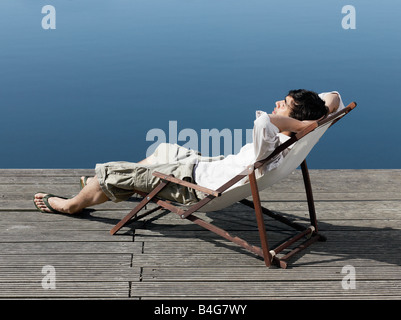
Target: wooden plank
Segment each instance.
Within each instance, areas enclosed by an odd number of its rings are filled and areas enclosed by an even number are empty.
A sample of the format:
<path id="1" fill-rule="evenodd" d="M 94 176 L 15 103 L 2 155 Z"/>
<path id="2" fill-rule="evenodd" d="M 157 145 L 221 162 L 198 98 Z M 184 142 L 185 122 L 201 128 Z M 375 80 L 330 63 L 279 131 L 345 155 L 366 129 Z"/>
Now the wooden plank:
<path id="1" fill-rule="evenodd" d="M 7 219 L 1 219 L 3 214 L 0 214 L 0 218 L 2 221 L 2 226 L 5 231 L 12 231 L 15 229 L 16 232 L 40 232 L 45 229 L 50 229 L 54 231 L 59 230 L 63 230 L 102 231 L 107 231 L 118 222 L 122 214 L 116 211 L 116 214 L 110 213 L 106 217 L 92 216 L 85 218 L 70 216 L 66 216 L 56 215 L 44 217 L 44 215 L 38 214 L 25 214 L 26 219 L 12 219 L 12 215 L 11 213 Z M 125 230 L 129 230 L 126 227 Z"/>
<path id="2" fill-rule="evenodd" d="M 353 190 L 353 192 L 344 192 L 341 190 L 333 190 L 331 191 L 314 191 L 314 197 L 315 201 L 381 201 L 385 200 L 392 201 L 400 201 L 401 194 L 396 190 L 392 191 L 381 191 L 375 190 L 374 192 L 370 191 L 365 191 Z M 279 192 L 277 189 L 271 190 L 266 189 L 261 192 L 261 197 L 264 201 L 273 202 L 285 202 L 306 201 L 305 193 L 303 189 L 301 189 L 298 191 L 288 192 L 283 191 Z"/>
<path id="3" fill-rule="evenodd" d="M 40 229 L 42 230 L 27 229 L 23 230 L 16 228 L 14 229 L 3 230 L 0 234 L 0 242 L 46 242 L 53 241 L 57 242 L 64 241 L 76 242 L 91 241 L 102 241 L 100 242 L 109 241 L 123 241 L 132 242 L 132 230 L 126 229 L 120 233 L 115 237 L 111 237 L 106 231 L 100 230 L 52 230 Z"/>
<path id="4" fill-rule="evenodd" d="M 401 244 L 400 240 L 391 242 L 391 246 L 380 241 L 369 239 L 359 239 L 356 237 L 344 239 L 329 239 L 328 241 L 315 244 L 312 248 L 308 249 L 309 252 L 321 252 L 327 255 L 350 255 L 355 254 L 374 257 L 381 256 L 385 257 L 389 256 L 393 256 L 397 257 L 398 248 Z M 236 254 L 244 251 L 244 249 L 223 239 L 201 239 L 198 241 L 166 241 L 162 242 L 158 241 L 145 241 L 143 245 L 143 253 L 148 254 L 166 253 L 173 254 L 178 253 L 219 254 Z M 283 240 L 283 238 L 276 238 L 270 237 L 269 240 L 276 241 Z"/>
<path id="5" fill-rule="evenodd" d="M 0 171 L 0 175 L 5 176 L 9 175 L 13 176 L 20 175 L 49 175 L 49 176 L 65 174 L 63 175 L 73 175 L 71 174 L 80 175 L 84 175 L 90 172 L 94 173 L 94 169 L 92 168 L 88 168 L 66 169 L 65 168 L 59 169 L 55 169 L 41 168 L 37 169 L 25 168 L 16 168 L 18 169 L 12 168 L 9 169 L 5 168 L 1 168 Z"/>
<path id="6" fill-rule="evenodd" d="M 367 170 L 310 170 L 310 176 L 314 193 L 319 192 L 356 192 L 374 192 L 397 191 L 399 186 L 399 182 L 401 179 L 401 169 L 379 170 L 373 170 L 369 169 Z M 288 177 L 275 184 L 272 188 L 266 189 L 262 192 L 266 192 L 270 189 L 273 189 L 287 192 L 304 190 L 303 188 L 302 175 L 299 169 L 297 170 Z"/>
<path id="7" fill-rule="evenodd" d="M 173 228 L 159 229 L 152 230 L 150 229 L 135 229 L 135 241 L 154 242 L 163 241 L 161 242 L 178 241 L 182 241 L 182 243 L 191 242 L 216 241 L 223 241 L 221 237 L 209 231 L 205 230 L 195 230 L 191 229 L 185 230 L 177 230 Z M 253 230 L 249 231 L 249 230 L 231 231 L 232 234 L 245 239 L 249 240 L 250 242 L 259 241 L 259 237 L 257 233 Z M 285 237 L 290 236 L 294 232 L 286 231 L 271 231 L 268 237 L 277 240 L 282 239 Z"/>
<path id="8" fill-rule="evenodd" d="M 180 268 L 197 265 L 200 266 L 214 266 L 218 267 L 233 266 L 259 266 L 264 265 L 262 260 L 255 255 L 246 252 L 237 255 L 231 254 L 208 254 L 210 255 L 193 253 L 180 254 L 162 253 L 149 255 L 147 254 L 137 255 L 132 258 L 132 266 L 149 266 L 147 267 L 162 266 L 178 267 Z"/>
<path id="9" fill-rule="evenodd" d="M 58 254 L 61 252 L 65 254 L 87 254 L 91 253 L 102 254 L 118 254 L 125 253 L 140 254 L 142 251 L 143 244 L 139 242 L 115 242 L 105 241 L 107 242 L 95 241 L 90 242 L 88 241 L 78 243 L 70 241 L 52 242 L 42 242 L 9 242 L 0 244 L 0 255 L 10 255 L 14 254 L 18 255 L 31 254 L 45 255 L 54 254 Z"/>
<path id="10" fill-rule="evenodd" d="M 53 265 L 55 268 L 69 266 L 69 267 L 96 266 L 107 266 L 114 267 L 118 265 L 130 267 L 132 260 L 132 254 L 71 254 L 62 253 L 58 254 L 38 254 L 6 255 L 0 255 L 0 269 L 5 267 L 10 268 L 28 267 L 33 268 L 41 268 L 46 265 Z"/>
<path id="11" fill-rule="evenodd" d="M 55 267 L 55 282 L 110 282 L 133 281 L 140 281 L 141 275 L 141 268 L 137 267 L 133 268 L 129 266 L 113 265 L 103 266 L 105 265 L 87 265 L 77 266 L 62 265 Z M 7 283 L 41 283 L 46 274 L 41 272 L 43 267 L 38 266 L 34 268 L 25 266 L 20 267 L 1 267 L 0 270 L 1 274 L 0 278 L 0 282 Z"/>
<path id="12" fill-rule="evenodd" d="M 62 196 L 69 196 L 76 195 L 80 190 L 79 184 L 66 184 L 64 183 L 57 185 L 49 183 L 50 184 L 30 185 L 0 185 L 0 191 L 2 195 L 2 201 L 7 200 L 13 200 L 17 203 L 20 201 L 32 201 L 34 194 L 38 192 L 51 193 Z M 399 191 L 387 192 L 356 192 L 352 193 L 332 192 L 314 192 L 314 197 L 316 202 L 353 202 L 368 201 L 373 202 L 388 201 L 401 202 L 401 196 Z M 285 193 L 269 192 L 261 195 L 261 201 L 266 203 L 265 205 L 268 207 L 280 202 L 289 205 L 292 203 L 303 203 L 306 201 L 304 192 L 299 192 Z M 130 207 L 129 202 L 123 202 L 119 204 L 124 204 L 128 207 Z M 129 201 L 135 201 L 135 198 Z"/>
<path id="13" fill-rule="evenodd" d="M 183 297 L 190 298 L 196 298 L 203 297 L 225 299 L 241 298 L 246 297 L 250 298 L 281 299 L 285 298 L 298 299 L 328 299 L 334 296 L 338 298 L 345 299 L 366 298 L 385 299 L 388 297 L 395 299 L 401 298 L 401 281 L 395 281 L 390 284 L 386 281 L 367 281 L 358 281 L 355 290 L 344 290 L 340 281 L 265 281 L 227 282 L 223 281 L 219 282 L 200 282 L 186 281 L 177 286 L 177 282 L 144 282 L 132 283 L 131 292 L 131 297 L 145 297 L 149 298 L 162 297 L 168 297 L 178 299 Z"/>
<path id="14" fill-rule="evenodd" d="M 400 238 L 400 232 L 396 229 L 393 230 L 389 229 L 372 228 L 369 230 L 359 230 L 356 232 L 351 227 L 344 230 L 328 230 L 323 234 L 328 237 L 328 241 L 356 241 L 361 240 L 360 242 L 366 241 L 372 243 L 380 242 L 387 245 L 394 241 L 398 242 Z M 222 238 L 208 231 L 202 230 L 194 232 L 193 230 L 184 231 L 171 229 L 161 230 L 139 229 L 135 229 L 135 241 L 183 241 L 190 238 L 190 242 L 195 241 L 201 241 L 219 239 Z M 289 236 L 295 232 L 276 230 L 268 230 L 270 238 L 280 239 Z M 247 237 L 251 239 L 258 239 L 258 237 L 253 230 L 247 231 L 242 230 L 237 232 L 237 235 L 241 237 Z"/>
<path id="15" fill-rule="evenodd" d="M 125 281 L 121 282 L 56 282 L 56 289 L 42 289 L 41 282 L 35 283 L 0 283 L 0 298 L 6 298 L 11 299 L 20 298 L 41 298 L 39 299 L 71 298 L 77 299 L 78 298 L 125 298 L 129 297 L 129 283 Z"/>
<path id="16" fill-rule="evenodd" d="M 247 252 L 241 252 L 237 254 L 201 254 L 193 253 L 179 254 L 163 253 L 148 255 L 138 255 L 133 257 L 132 266 L 157 267 L 163 266 L 180 268 L 189 267 L 196 265 L 200 267 L 209 267 L 214 266 L 215 268 L 236 267 L 243 267 L 247 266 L 258 267 L 263 266 L 263 261 L 258 257 L 252 255 Z M 385 257 L 378 255 L 339 254 L 334 254 L 330 255 L 324 252 L 320 253 L 307 252 L 299 254 L 289 260 L 291 268 L 319 267 L 334 266 L 338 266 L 342 267 L 346 265 L 359 266 L 390 266 L 400 264 L 400 258 L 392 256 Z"/>
<path id="17" fill-rule="evenodd" d="M 181 268 L 161 266 L 155 267 L 143 267 L 142 281 L 146 282 L 183 281 L 218 281 L 293 281 L 297 281 L 301 280 L 306 281 L 341 281 L 346 274 L 342 272 L 342 266 L 311 267 L 302 269 L 298 268 L 283 269 L 277 268 L 267 268 L 262 265 L 258 267 L 232 267 L 218 268 L 212 266 L 206 267 L 191 267 Z M 359 266 L 355 267 L 356 280 L 401 280 L 401 268 L 398 266 L 387 265 L 379 268 L 375 266 Z"/>
<path id="18" fill-rule="evenodd" d="M 33 203 L 33 196 L 38 191 L 37 189 L 29 194 L 20 195 L 16 194 L 4 195 L 9 197 L 2 200 L 0 200 L 0 213 L 3 211 L 30 211 L 37 212 L 37 211 Z M 114 203 L 109 201 L 100 205 L 96 206 L 96 211 L 103 210 L 108 210 L 110 211 L 123 209 L 128 211 L 133 208 L 138 200 L 134 196 L 128 201 L 118 203 Z M 71 191 L 61 194 L 56 194 L 67 197 L 71 197 L 77 194 L 79 190 Z M 46 191 L 50 192 L 52 189 L 50 188 Z"/>
<path id="19" fill-rule="evenodd" d="M 388 214 L 386 218 L 382 218 L 374 217 L 362 219 L 355 215 L 334 219 L 334 216 L 327 219 L 319 219 L 318 223 L 320 231 L 327 230 L 345 230 L 343 229 L 353 230 L 394 229 L 401 230 L 401 220 L 392 218 L 395 214 Z M 157 220 L 147 219 L 143 220 L 143 225 L 138 222 L 134 225 L 138 228 L 152 230 L 180 230 L 185 231 L 194 230 L 203 230 L 185 220 L 179 219 L 165 219 L 161 218 Z M 213 219 L 207 218 L 208 221 L 217 226 L 223 227 L 227 230 L 255 230 L 257 227 L 255 219 L 252 215 L 242 218 L 232 216 L 228 219 L 224 216 L 220 216 Z M 291 227 L 272 219 L 266 218 L 265 222 L 267 230 L 292 230 Z M 309 226 L 309 218 L 306 213 L 302 218 L 302 216 L 287 213 L 282 214 L 293 221 L 305 226 Z"/>

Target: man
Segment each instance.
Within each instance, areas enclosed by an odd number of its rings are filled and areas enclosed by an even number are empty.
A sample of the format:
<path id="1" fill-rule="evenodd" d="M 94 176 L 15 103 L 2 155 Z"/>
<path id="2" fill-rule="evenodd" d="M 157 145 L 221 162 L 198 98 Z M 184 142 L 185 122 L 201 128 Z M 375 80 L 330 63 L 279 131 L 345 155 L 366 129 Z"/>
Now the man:
<path id="1" fill-rule="evenodd" d="M 160 182 L 159 178 L 153 176 L 152 172 L 157 171 L 167 174 L 171 174 L 180 179 L 190 181 L 211 189 L 216 189 L 254 162 L 266 158 L 277 146 L 285 141 L 290 133 L 302 131 L 313 121 L 321 118 L 328 114 L 344 108 L 339 92 L 330 92 L 318 94 L 307 90 L 302 89 L 290 91 L 284 100 L 277 101 L 276 106 L 271 114 L 261 111 L 257 111 L 253 131 L 253 142 L 242 147 L 238 154 L 225 157 L 213 158 L 202 158 L 199 153 L 173 144 L 161 144 L 150 157 L 138 163 L 122 162 L 112 162 L 96 165 L 96 176 L 85 179 L 86 183 L 78 195 L 70 199 L 43 193 L 37 193 L 34 197 L 34 203 L 39 211 L 49 213 L 63 213 L 74 214 L 87 207 L 97 205 L 110 200 L 117 202 L 126 200 L 135 193 L 135 190 L 149 192 Z M 164 198 L 186 204 L 191 204 L 206 196 L 200 192 L 170 182 L 158 195 Z M 277 167 L 288 152 L 282 152 L 256 173 L 262 176 L 266 170 L 271 170 Z M 245 178 L 232 187 L 246 183 Z"/>

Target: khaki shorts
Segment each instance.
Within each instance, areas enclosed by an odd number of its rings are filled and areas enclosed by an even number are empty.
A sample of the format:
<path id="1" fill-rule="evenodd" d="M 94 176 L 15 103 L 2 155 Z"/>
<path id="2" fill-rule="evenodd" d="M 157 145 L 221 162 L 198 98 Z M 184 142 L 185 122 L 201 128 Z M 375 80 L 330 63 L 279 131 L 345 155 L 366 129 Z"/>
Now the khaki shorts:
<path id="1" fill-rule="evenodd" d="M 151 192 L 161 181 L 158 177 L 153 176 L 152 172 L 157 171 L 168 175 L 172 174 L 179 179 L 194 183 L 193 174 L 193 169 L 196 162 L 196 158 L 200 156 L 198 152 L 184 148 L 175 144 L 170 144 L 162 143 L 151 156 L 151 164 L 147 165 L 122 161 L 105 163 L 96 165 L 95 171 L 101 188 L 108 198 L 114 202 L 124 201 L 131 197 L 136 191 Z M 184 204 L 191 204 L 197 202 L 199 199 L 195 190 L 173 183 L 169 183 L 158 195 L 164 199 L 178 202 Z"/>

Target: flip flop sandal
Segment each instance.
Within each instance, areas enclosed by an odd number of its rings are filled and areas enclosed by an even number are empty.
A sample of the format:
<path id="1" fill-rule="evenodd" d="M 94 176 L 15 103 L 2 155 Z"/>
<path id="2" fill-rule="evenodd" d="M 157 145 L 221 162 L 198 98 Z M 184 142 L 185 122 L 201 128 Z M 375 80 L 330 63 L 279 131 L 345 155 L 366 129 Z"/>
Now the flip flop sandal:
<path id="1" fill-rule="evenodd" d="M 90 179 L 90 176 L 85 176 L 82 178 L 80 178 L 80 186 L 81 190 L 87 185 L 87 181 L 89 177 Z"/>
<path id="2" fill-rule="evenodd" d="M 64 197 L 63 197 L 52 194 L 48 194 L 42 198 L 47 208 L 51 210 L 51 212 L 48 212 L 43 210 L 37 206 L 35 202 L 34 203 L 34 204 L 38 211 L 39 211 L 43 213 L 50 213 L 65 214 L 62 212 L 58 211 L 51 207 L 51 206 L 48 201 L 49 198 L 55 197 L 63 199 L 69 199 Z M 34 198 L 35 200 L 35 197 Z"/>

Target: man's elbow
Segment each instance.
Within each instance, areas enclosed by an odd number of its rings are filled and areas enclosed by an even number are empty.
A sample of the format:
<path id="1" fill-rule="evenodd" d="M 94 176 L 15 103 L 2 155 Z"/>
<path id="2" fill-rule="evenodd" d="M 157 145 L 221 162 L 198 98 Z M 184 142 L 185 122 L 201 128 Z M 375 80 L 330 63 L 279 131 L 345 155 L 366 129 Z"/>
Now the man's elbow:
<path id="1" fill-rule="evenodd" d="M 337 111 L 339 107 L 340 103 L 340 98 L 338 93 L 331 93 L 327 100 L 328 100 L 328 102 L 327 107 L 329 108 L 329 112 L 331 113 Z"/>

